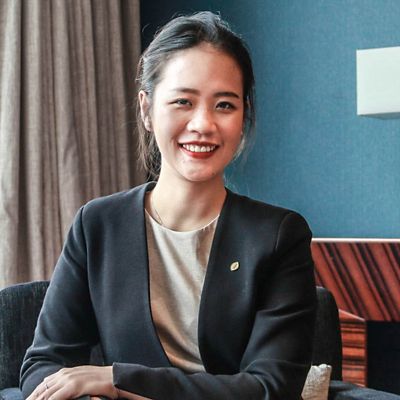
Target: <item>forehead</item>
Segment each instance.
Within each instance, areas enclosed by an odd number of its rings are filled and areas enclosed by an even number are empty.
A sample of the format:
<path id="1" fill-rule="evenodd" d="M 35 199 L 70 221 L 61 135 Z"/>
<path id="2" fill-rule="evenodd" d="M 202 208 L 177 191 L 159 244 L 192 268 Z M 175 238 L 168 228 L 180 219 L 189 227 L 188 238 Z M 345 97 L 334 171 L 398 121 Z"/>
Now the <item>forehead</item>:
<path id="1" fill-rule="evenodd" d="M 159 87 L 165 89 L 172 88 L 176 86 L 186 86 L 201 89 L 210 88 L 211 85 L 220 86 L 220 89 L 228 89 L 242 92 L 243 81 L 240 67 L 235 59 L 225 52 L 220 50 L 209 44 L 204 43 L 188 49 L 180 50 L 173 54 L 163 67 L 159 82 L 155 90 Z"/>

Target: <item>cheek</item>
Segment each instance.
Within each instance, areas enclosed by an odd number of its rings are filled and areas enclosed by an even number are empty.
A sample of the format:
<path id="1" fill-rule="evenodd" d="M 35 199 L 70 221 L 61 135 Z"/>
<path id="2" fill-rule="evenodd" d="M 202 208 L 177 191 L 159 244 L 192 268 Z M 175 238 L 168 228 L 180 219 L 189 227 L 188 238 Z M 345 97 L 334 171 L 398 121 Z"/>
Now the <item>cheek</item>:
<path id="1" fill-rule="evenodd" d="M 229 127 L 227 127 L 227 131 L 230 132 L 230 140 L 233 146 L 238 146 L 241 142 L 243 134 L 243 124 L 241 119 L 237 119 L 231 123 Z"/>
<path id="2" fill-rule="evenodd" d="M 184 125 L 182 118 L 165 110 L 161 110 L 156 114 L 154 115 L 153 124 L 153 128 L 156 135 L 163 136 L 163 138 L 175 136 L 179 130 L 181 130 Z"/>
<path id="3" fill-rule="evenodd" d="M 237 153 L 241 148 L 243 134 L 243 130 L 238 131 L 238 124 L 241 129 L 242 127 L 240 123 L 235 125 L 235 132 L 233 133 L 232 134 L 230 138 L 229 155 L 232 159 L 236 156 Z"/>
<path id="4" fill-rule="evenodd" d="M 177 139 L 181 130 L 176 120 L 166 117 L 159 120 L 157 120 L 161 123 L 153 125 L 154 130 L 153 131 L 158 147 L 163 158 L 169 158 L 174 152 L 178 150 Z"/>

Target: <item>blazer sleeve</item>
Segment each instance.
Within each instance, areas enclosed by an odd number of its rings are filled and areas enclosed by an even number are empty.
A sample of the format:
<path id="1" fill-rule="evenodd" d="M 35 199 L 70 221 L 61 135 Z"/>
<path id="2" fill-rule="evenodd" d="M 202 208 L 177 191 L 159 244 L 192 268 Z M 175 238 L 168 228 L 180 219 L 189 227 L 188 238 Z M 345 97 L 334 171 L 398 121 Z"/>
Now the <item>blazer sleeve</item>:
<path id="1" fill-rule="evenodd" d="M 82 228 L 82 208 L 77 214 L 69 233 L 62 252 L 58 261 L 39 316 L 33 342 L 27 351 L 22 365 L 20 377 L 20 386 L 25 399 L 44 378 L 65 367 L 88 364 L 92 345 L 98 341 L 97 334 L 97 328 L 88 288 L 86 268 L 86 255 L 85 240 Z"/>
<path id="2" fill-rule="evenodd" d="M 113 368 L 114 383 L 118 388 L 135 393 L 154 400 L 180 400 L 185 399 L 198 400 L 247 399 L 262 400 L 299 400 L 311 361 L 316 301 L 316 295 L 313 266 L 310 248 L 311 233 L 305 220 L 297 213 L 287 213 L 280 224 L 272 258 L 273 270 L 263 275 L 257 292 L 257 307 L 254 322 L 249 341 L 241 362 L 240 371 L 233 375 L 213 375 L 206 372 L 187 374 L 175 368 L 149 368 L 142 365 L 114 363 Z"/>
<path id="3" fill-rule="evenodd" d="M 262 383 L 266 391 L 266 399 L 299 399 L 311 363 L 316 309 L 316 292 L 314 274 L 314 266 L 310 250 L 311 233 L 305 220 L 298 213 L 288 213 L 280 225 L 274 253 L 275 263 L 274 271 L 264 282 L 268 288 L 261 291 L 259 295 L 259 309 L 257 313 L 250 340 L 242 361 L 243 366 L 257 376 Z"/>

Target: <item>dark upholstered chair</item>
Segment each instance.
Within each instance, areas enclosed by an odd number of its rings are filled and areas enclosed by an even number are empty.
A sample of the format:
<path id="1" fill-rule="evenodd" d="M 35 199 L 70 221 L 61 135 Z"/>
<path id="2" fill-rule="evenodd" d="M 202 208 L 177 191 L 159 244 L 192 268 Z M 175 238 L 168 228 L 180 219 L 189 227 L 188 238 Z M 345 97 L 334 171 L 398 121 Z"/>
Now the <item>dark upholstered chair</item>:
<path id="1" fill-rule="evenodd" d="M 318 365 L 324 363 L 332 366 L 331 381 L 329 391 L 329 400 L 400 400 L 400 396 L 391 393 L 360 387 L 351 383 L 342 381 L 342 347 L 339 318 L 337 306 L 333 296 L 326 288 L 317 287 L 317 292 L 318 304 L 316 320 L 316 328 L 314 341 L 313 364 Z"/>
<path id="2" fill-rule="evenodd" d="M 22 400 L 22 395 L 18 388 L 19 380 L 19 372 L 23 357 L 27 348 L 31 344 L 37 319 L 48 284 L 45 280 L 11 286 L 0 291 L 0 400 Z M 332 365 L 332 381 L 330 386 L 329 399 L 340 400 L 399 400 L 400 396 L 370 389 L 362 388 L 352 384 L 341 381 L 341 340 L 337 307 L 334 299 L 330 292 L 322 288 L 317 288 L 318 302 L 317 320 L 313 359 L 313 364 L 319 364 L 324 363 Z"/>
<path id="3" fill-rule="evenodd" d="M 48 281 L 41 281 L 11 286 L 0 291 L 0 399 L 17 400 L 22 398 L 22 393 L 17 389 L 19 384 L 19 372 L 25 352 L 32 342 L 34 330 L 36 325 L 37 318 L 41 308 L 48 285 Z"/>

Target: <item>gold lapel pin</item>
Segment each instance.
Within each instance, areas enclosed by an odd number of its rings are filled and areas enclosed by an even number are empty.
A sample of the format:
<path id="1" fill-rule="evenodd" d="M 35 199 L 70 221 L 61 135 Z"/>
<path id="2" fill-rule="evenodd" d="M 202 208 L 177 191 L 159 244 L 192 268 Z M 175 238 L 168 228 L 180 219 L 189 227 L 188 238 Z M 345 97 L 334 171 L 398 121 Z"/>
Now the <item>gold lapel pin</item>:
<path id="1" fill-rule="evenodd" d="M 231 272 L 238 270 L 240 266 L 239 262 L 237 261 L 235 262 L 233 262 L 230 266 L 230 271 L 233 271 Z"/>

